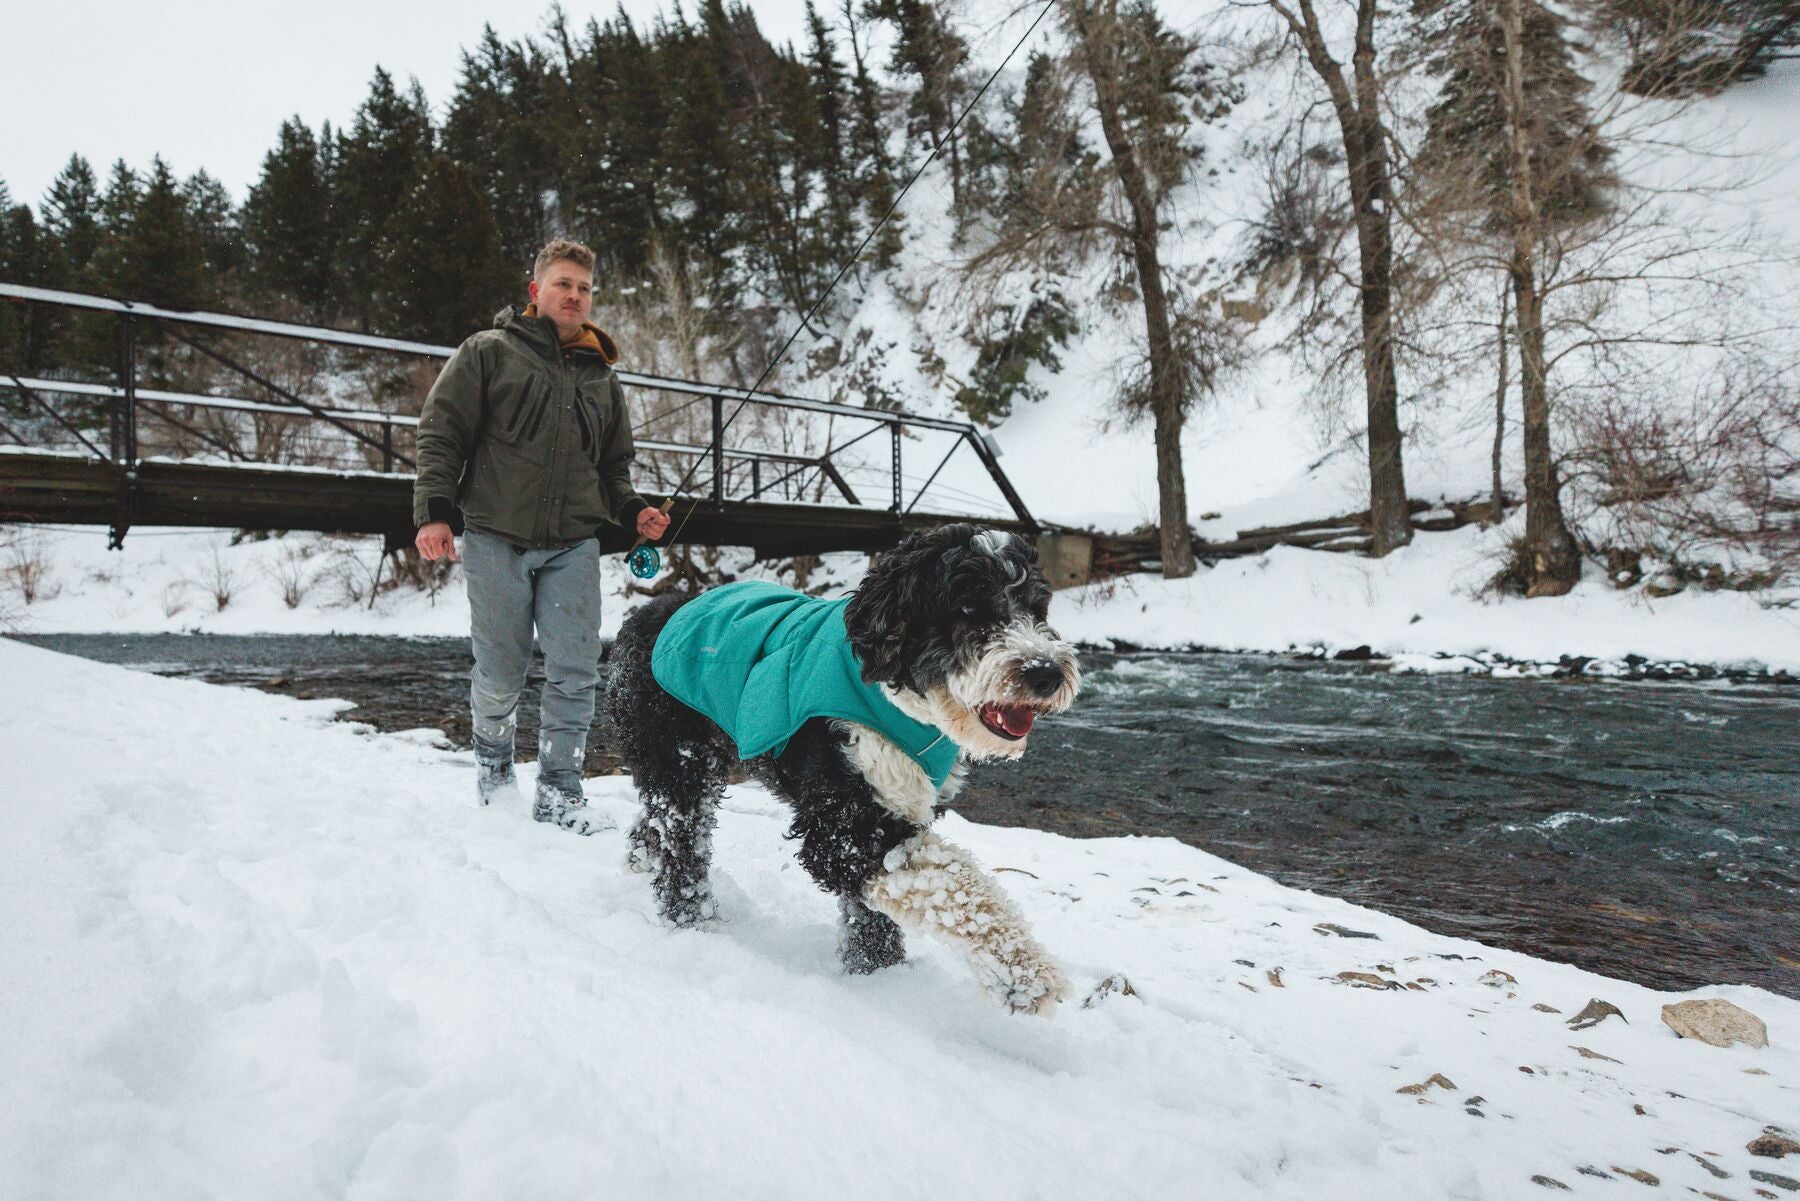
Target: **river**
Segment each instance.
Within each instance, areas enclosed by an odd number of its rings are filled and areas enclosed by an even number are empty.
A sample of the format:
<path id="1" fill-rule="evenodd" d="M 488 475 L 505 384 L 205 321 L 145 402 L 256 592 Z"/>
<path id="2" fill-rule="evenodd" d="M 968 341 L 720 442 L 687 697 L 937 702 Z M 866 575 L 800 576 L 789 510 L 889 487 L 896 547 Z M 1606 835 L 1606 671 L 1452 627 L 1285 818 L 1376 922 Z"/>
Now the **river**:
<path id="1" fill-rule="evenodd" d="M 1024 761 L 977 767 L 956 807 L 973 820 L 1081 835 L 1168 834 L 1291 884 L 1394 913 L 1419 925 L 1669 989 L 1744 982 L 1800 998 L 1800 689 L 1744 682 L 1668 683 L 1397 674 L 1372 666 L 1246 655 L 1127 655 L 1087 652 L 1082 696 L 1066 715 L 1039 723 Z M 385 730 L 434 727 L 466 746 L 467 641 L 328 636 L 68 635 L 24 638 L 35 645 L 166 674 L 356 702 L 346 716 Z M 534 749 L 536 672 L 520 717 L 521 757 Z M 617 760 L 598 736 L 587 757 L 590 774 L 617 770 Z"/>

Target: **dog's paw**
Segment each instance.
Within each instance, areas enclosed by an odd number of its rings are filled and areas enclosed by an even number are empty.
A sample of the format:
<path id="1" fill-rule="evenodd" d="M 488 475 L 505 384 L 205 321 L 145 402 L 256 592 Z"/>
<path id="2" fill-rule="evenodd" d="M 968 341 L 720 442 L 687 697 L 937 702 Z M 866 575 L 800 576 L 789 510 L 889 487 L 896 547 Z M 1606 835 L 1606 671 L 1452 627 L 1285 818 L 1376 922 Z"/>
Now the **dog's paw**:
<path id="1" fill-rule="evenodd" d="M 1069 995 L 1069 986 L 1059 967 L 1046 956 L 1030 955 L 1000 964 L 997 977 L 988 989 L 1009 1012 L 1022 1014 L 1047 1015 Z"/>

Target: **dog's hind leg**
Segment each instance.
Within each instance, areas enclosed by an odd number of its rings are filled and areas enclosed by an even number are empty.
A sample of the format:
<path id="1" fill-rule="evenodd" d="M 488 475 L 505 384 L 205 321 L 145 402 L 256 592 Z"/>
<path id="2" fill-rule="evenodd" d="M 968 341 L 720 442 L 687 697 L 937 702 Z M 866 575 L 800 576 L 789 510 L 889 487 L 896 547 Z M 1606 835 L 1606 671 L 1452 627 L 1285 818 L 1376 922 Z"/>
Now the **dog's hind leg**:
<path id="1" fill-rule="evenodd" d="M 736 755 L 722 731 L 708 719 L 674 699 L 655 680 L 649 663 L 657 634 L 683 600 L 667 596 L 646 604 L 624 622 L 609 659 L 604 711 L 611 734 L 633 776 L 642 804 L 642 813 L 629 834 L 629 867 L 649 873 L 662 917 L 676 926 L 694 925 L 717 914 L 708 879 L 716 811 Z"/>
<path id="2" fill-rule="evenodd" d="M 649 873 L 662 917 L 676 926 L 690 926 L 717 916 L 709 876 L 713 831 L 716 824 L 717 805 L 725 784 L 723 771 L 715 778 L 688 778 L 679 789 L 647 788 L 640 773 L 639 790 L 644 809 L 629 835 L 629 863 L 635 869 Z"/>

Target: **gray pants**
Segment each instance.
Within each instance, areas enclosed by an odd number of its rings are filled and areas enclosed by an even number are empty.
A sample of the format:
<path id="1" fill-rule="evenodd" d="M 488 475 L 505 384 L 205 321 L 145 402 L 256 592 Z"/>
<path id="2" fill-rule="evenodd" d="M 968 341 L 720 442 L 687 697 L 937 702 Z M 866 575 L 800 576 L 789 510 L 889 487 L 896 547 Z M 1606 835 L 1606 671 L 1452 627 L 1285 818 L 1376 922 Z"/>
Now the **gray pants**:
<path id="1" fill-rule="evenodd" d="M 520 551 L 505 539 L 471 528 L 463 536 L 462 555 L 471 611 L 471 635 L 474 663 L 471 679 L 471 712 L 476 752 L 487 757 L 512 757 L 517 703 L 530 667 L 534 624 L 544 660 L 546 680 L 542 693 L 538 760 L 541 778 L 554 775 L 579 787 L 599 673 L 601 602 L 598 541 L 590 539 L 570 548 Z"/>

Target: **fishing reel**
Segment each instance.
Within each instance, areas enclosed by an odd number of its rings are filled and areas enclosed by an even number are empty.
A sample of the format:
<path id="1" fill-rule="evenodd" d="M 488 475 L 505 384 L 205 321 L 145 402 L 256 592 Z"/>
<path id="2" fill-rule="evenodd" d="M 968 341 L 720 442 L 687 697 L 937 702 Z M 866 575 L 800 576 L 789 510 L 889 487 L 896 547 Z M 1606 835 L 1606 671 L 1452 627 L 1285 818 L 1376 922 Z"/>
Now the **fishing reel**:
<path id="1" fill-rule="evenodd" d="M 626 561 L 628 569 L 635 578 L 645 580 L 655 577 L 661 569 L 661 559 L 659 549 L 641 536 L 629 552 Z M 667 516 L 674 505 L 674 496 L 669 496 L 660 506 L 660 512 Z"/>
<path id="2" fill-rule="evenodd" d="M 656 576 L 660 570 L 661 564 L 660 554 L 657 548 L 646 543 L 636 547 L 628 554 L 627 565 L 632 575 L 639 579 L 650 579 Z"/>

